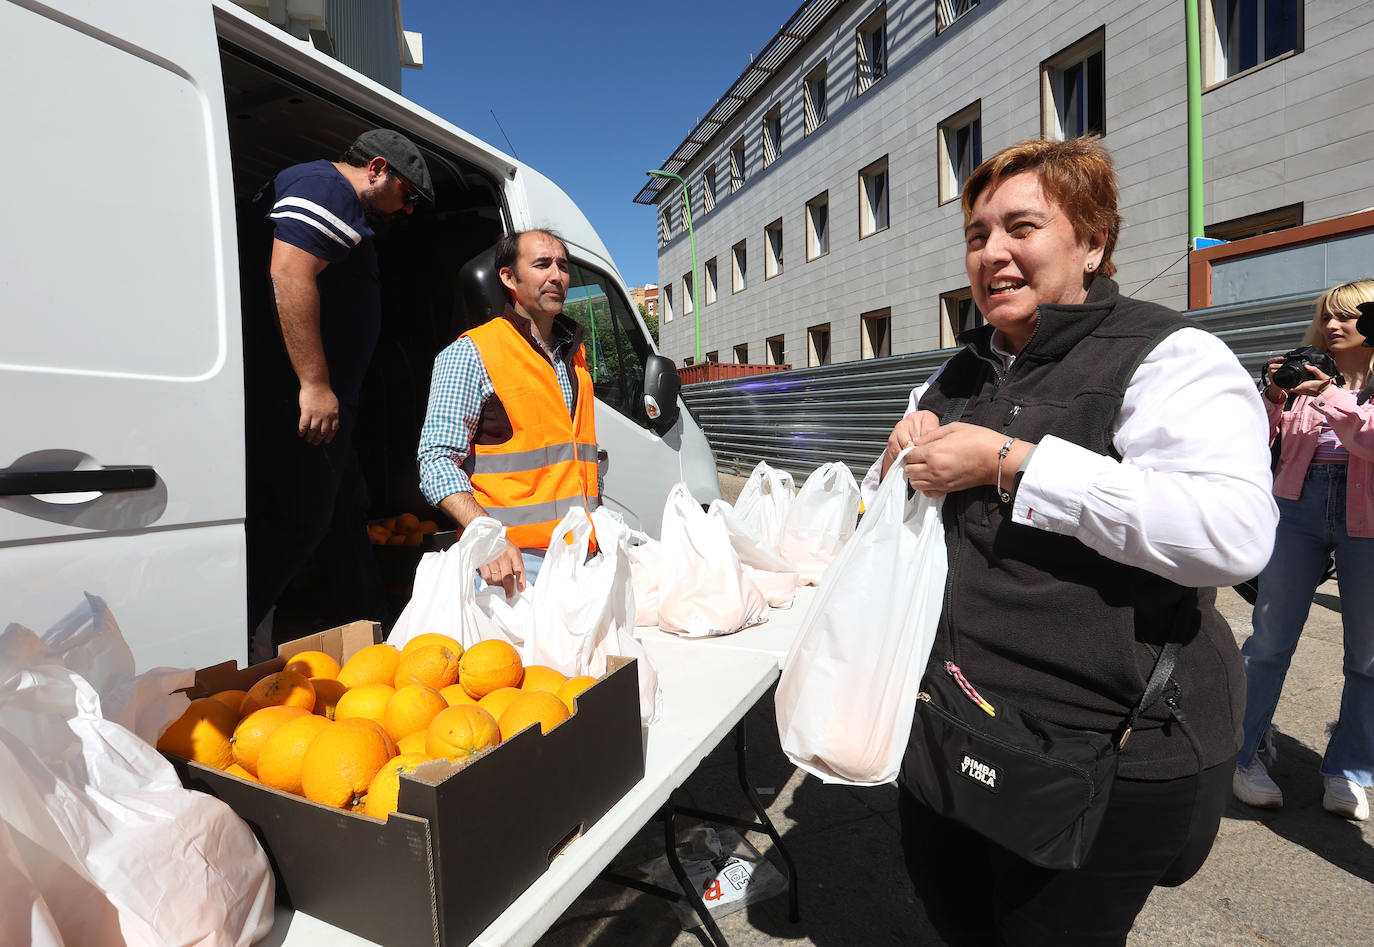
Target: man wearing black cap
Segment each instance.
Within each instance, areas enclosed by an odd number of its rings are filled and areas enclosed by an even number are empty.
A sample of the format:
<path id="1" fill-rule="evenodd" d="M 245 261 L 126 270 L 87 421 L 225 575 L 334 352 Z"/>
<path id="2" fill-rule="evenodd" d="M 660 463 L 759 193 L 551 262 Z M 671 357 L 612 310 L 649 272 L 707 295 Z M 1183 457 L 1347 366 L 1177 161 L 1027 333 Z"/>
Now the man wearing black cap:
<path id="1" fill-rule="evenodd" d="M 291 580 L 317 551 L 340 611 L 351 618 L 385 619 L 385 597 L 365 529 L 367 493 L 351 441 L 360 389 L 380 331 L 381 297 L 373 235 L 422 200 L 432 204 L 434 195 L 428 167 L 415 145 L 397 131 L 376 128 L 360 135 L 337 162 L 323 159 L 285 168 L 254 198 L 251 215 L 271 228 L 268 317 L 252 308 L 245 291 L 245 358 L 248 441 L 248 628 L 257 630 Z M 269 638 L 259 635 L 259 654 Z"/>

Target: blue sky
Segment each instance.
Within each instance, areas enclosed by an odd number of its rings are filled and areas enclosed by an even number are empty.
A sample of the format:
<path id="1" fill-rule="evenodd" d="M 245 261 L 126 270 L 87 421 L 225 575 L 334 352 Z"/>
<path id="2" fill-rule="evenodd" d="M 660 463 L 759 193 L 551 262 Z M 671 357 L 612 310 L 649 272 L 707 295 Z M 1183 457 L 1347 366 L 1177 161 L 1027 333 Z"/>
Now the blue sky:
<path id="1" fill-rule="evenodd" d="M 579 204 L 603 238 L 629 286 L 657 281 L 655 218 L 653 207 L 632 203 L 650 168 L 658 168 L 799 5 L 801 0 L 698 0 L 685 8 L 608 0 L 588 3 L 535 0 L 517 4 L 463 0 L 401 0 L 405 28 L 423 33 L 424 69 L 403 71 L 403 93 L 410 99 L 503 150 L 510 149 L 490 112 L 494 110 L 519 159 L 552 179 Z"/>

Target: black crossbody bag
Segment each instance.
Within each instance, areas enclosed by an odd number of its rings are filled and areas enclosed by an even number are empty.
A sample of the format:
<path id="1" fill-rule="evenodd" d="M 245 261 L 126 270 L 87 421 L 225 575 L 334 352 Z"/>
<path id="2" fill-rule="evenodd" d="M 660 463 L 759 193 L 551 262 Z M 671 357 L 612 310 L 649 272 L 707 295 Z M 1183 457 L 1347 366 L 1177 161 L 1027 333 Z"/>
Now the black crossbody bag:
<path id="1" fill-rule="evenodd" d="M 1107 808 L 1121 750 L 1141 714 L 1161 696 L 1175 666 L 1181 644 L 1171 640 L 1161 648 L 1144 692 L 1115 734 L 1073 729 L 1038 719 L 993 693 L 964 680 L 958 666 L 929 667 L 924 677 L 902 773 L 903 785 L 930 810 L 969 828 L 1034 865 L 1050 869 L 1079 868 L 1091 848 Z M 968 399 L 955 399 L 947 408 L 942 424 L 958 418 Z M 1182 711 L 1170 707 L 1177 720 L 1183 721 Z"/>

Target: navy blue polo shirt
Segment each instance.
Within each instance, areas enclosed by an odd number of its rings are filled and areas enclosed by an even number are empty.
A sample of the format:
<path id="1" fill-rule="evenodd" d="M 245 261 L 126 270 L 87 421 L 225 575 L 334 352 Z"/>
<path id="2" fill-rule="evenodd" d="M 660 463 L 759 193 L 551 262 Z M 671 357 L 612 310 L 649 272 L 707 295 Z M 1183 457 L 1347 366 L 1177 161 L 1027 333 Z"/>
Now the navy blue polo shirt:
<path id="1" fill-rule="evenodd" d="M 355 405 L 380 331 L 381 311 L 379 272 L 372 231 L 355 190 L 330 161 L 323 159 L 285 168 L 258 198 L 258 206 L 264 207 L 275 238 L 329 262 L 317 278 L 320 295 L 320 330 L 331 386 L 342 404 Z"/>

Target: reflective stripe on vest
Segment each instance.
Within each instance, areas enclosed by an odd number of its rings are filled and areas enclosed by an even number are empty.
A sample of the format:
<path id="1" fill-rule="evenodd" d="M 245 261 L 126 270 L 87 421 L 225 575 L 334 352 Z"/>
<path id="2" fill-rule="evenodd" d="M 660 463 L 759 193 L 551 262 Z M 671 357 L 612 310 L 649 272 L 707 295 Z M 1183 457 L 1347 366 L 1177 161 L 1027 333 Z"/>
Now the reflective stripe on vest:
<path id="1" fill-rule="evenodd" d="M 513 323 L 503 315 L 465 333 L 475 344 L 511 424 L 512 436 L 500 444 L 473 444 L 471 481 L 475 500 L 507 528 L 507 538 L 522 548 L 547 548 L 555 526 L 571 508 L 580 506 L 590 510 L 599 505 L 594 418 L 594 392 L 583 349 L 579 348 L 570 362 L 576 392 L 574 412 L 571 418 L 552 363 L 531 344 Z"/>

